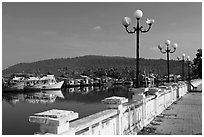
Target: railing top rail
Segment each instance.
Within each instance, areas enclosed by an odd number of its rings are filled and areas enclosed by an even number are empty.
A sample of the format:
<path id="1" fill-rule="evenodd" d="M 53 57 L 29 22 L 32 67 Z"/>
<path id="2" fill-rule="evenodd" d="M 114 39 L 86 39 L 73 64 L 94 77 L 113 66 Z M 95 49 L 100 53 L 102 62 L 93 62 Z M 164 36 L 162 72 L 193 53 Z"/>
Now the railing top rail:
<path id="1" fill-rule="evenodd" d="M 105 110 L 94 114 L 83 118 L 72 122 L 70 124 L 70 128 L 74 129 L 76 132 L 91 126 L 102 121 L 118 114 L 118 111 L 113 109 L 107 109 L 109 110 Z"/>
<path id="2" fill-rule="evenodd" d="M 156 95 L 147 95 L 146 97 L 146 101 L 148 101 L 156 97 L 154 96 Z"/>
<path id="3" fill-rule="evenodd" d="M 142 100 L 138 101 L 131 101 L 123 104 L 124 107 L 131 107 L 138 106 L 138 107 L 142 105 Z"/>

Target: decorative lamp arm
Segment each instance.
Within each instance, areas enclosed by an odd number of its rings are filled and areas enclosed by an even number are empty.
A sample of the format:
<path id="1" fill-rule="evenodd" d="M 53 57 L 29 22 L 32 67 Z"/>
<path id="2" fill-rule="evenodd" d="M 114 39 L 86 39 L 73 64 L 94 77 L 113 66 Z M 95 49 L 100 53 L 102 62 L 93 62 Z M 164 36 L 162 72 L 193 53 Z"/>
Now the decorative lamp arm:
<path id="1" fill-rule="evenodd" d="M 176 50 L 176 48 L 173 48 L 173 50 L 170 50 L 170 53 L 174 53 Z"/>
<path id="2" fill-rule="evenodd" d="M 149 19 L 147 18 L 146 22 L 148 25 L 149 26 L 147 30 L 142 30 L 143 27 L 141 25 L 140 31 L 143 33 L 148 32 L 151 28 L 152 24 L 154 23 L 154 19 Z"/>
<path id="3" fill-rule="evenodd" d="M 170 49 L 170 53 L 174 53 L 176 49 L 178 46 L 177 42 L 176 44 L 175 42 L 173 46 L 172 45 L 173 49 L 172 52 Z"/>
<path id="4" fill-rule="evenodd" d="M 152 25 L 151 24 L 147 25 L 149 26 L 147 30 L 143 30 L 143 26 L 140 27 L 140 31 L 143 33 L 144 33 L 148 32 L 151 28 Z"/>
<path id="5" fill-rule="evenodd" d="M 128 28 L 129 27 L 125 27 L 127 32 L 130 34 L 132 34 L 136 32 L 136 28 L 134 27 L 133 26 L 133 31 L 129 31 Z"/>
<path id="6" fill-rule="evenodd" d="M 162 54 L 163 53 L 164 54 L 168 52 L 165 50 L 164 51 L 162 47 L 160 50 Z"/>

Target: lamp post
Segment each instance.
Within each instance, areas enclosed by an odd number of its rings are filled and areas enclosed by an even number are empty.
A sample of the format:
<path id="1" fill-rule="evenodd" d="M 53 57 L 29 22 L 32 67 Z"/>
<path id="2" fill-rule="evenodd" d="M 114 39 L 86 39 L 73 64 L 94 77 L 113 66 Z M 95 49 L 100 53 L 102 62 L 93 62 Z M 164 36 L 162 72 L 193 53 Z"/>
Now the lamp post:
<path id="1" fill-rule="evenodd" d="M 191 65 L 190 56 L 187 56 L 186 61 L 188 68 L 188 75 L 186 80 L 188 81 L 188 91 L 190 91 L 191 83 L 191 78 L 190 69 Z M 182 66 L 186 65 L 185 64 L 185 54 L 183 54 L 182 57 L 183 57 L 182 60 L 183 64 L 182 62 L 183 65 Z M 179 61 L 180 59 L 180 57 L 176 57 L 178 58 Z M 183 76 L 183 82 L 185 80 Z M 183 67 L 183 71 L 184 73 L 184 69 Z"/>
<path id="2" fill-rule="evenodd" d="M 188 79 L 190 85 L 191 76 L 190 73 L 190 69 L 191 65 L 190 56 L 187 56 L 187 60 L 188 68 Z"/>
<path id="3" fill-rule="evenodd" d="M 182 61 L 182 73 L 183 77 L 183 82 L 185 79 L 185 72 L 184 74 L 185 70 L 184 72 L 185 60 L 185 54 L 182 54 L 182 59 L 182 60 L 181 59 L 180 57 L 177 57 L 178 60 L 181 61 Z M 191 65 L 190 56 L 187 56 L 186 61 L 188 68 L 188 73 L 187 80 L 191 79 L 190 78 L 190 69 Z"/>
<path id="4" fill-rule="evenodd" d="M 191 57 L 187 56 L 188 70 L 188 91 L 192 90 L 191 89 L 191 71 L 190 73 L 191 69 L 190 71 L 191 67 L 191 63 L 190 58 Z"/>
<path id="5" fill-rule="evenodd" d="M 144 13 L 140 10 L 136 10 L 134 13 L 134 15 L 136 19 L 136 26 L 132 28 L 134 29 L 130 31 L 128 29 L 129 24 L 130 26 L 131 20 L 129 17 L 125 17 L 122 19 L 122 23 L 126 30 L 129 34 L 135 34 L 136 38 L 137 43 L 136 41 L 135 45 L 136 43 L 136 83 L 135 83 L 137 88 L 139 88 L 139 78 L 138 80 L 139 76 L 139 36 L 140 32 L 143 33 L 145 33 L 149 31 L 151 27 L 154 22 L 154 20 L 152 19 L 147 19 L 146 22 L 148 25 L 148 29 L 146 30 L 143 29 L 143 26 L 140 26 L 139 23 L 140 18 L 142 18 L 143 14 Z"/>
<path id="6" fill-rule="evenodd" d="M 185 78 L 185 72 L 184 68 L 185 62 L 185 54 L 183 52 L 182 56 L 182 60 L 178 55 L 177 59 L 182 62 L 182 79 L 184 82 Z M 189 57 L 189 56 L 188 55 L 188 57 Z"/>
<path id="7" fill-rule="evenodd" d="M 165 45 L 166 43 L 166 49 L 163 49 L 162 45 L 158 45 L 158 49 L 162 52 L 161 53 L 165 54 L 166 52 L 167 56 L 167 69 L 168 77 L 167 82 L 169 83 L 170 81 L 169 76 L 170 75 L 169 68 L 169 53 L 174 53 L 175 52 L 177 47 L 179 46 L 175 43 L 174 44 L 172 47 L 173 47 L 173 50 L 169 48 L 170 42 L 171 44 L 170 40 L 166 40 Z"/>

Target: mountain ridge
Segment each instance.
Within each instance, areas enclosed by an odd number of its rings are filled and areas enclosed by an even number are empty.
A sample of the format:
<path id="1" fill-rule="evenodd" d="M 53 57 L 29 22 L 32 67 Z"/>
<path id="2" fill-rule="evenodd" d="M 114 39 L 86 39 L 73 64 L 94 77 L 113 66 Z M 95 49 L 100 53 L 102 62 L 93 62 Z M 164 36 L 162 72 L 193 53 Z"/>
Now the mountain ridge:
<path id="1" fill-rule="evenodd" d="M 87 70 L 94 70 L 102 68 L 104 69 L 108 69 L 115 68 L 119 70 L 121 70 L 127 68 L 134 70 L 135 68 L 136 63 L 136 59 L 134 58 L 118 56 L 110 56 L 88 55 L 84 55 L 86 56 L 82 56 L 70 58 L 59 58 L 42 60 L 34 62 L 26 63 L 19 63 L 9 67 L 7 69 L 1 70 L 3 75 L 7 74 L 20 72 L 31 73 L 41 73 L 45 74 L 49 72 L 54 74 L 55 75 L 62 75 L 62 71 L 75 72 L 81 73 Z M 155 73 L 159 73 L 163 75 L 166 74 L 167 69 L 166 60 L 160 59 L 148 59 L 140 58 L 140 71 L 147 71 L 145 72 L 154 71 Z M 170 72 L 173 73 L 179 73 L 181 72 L 180 67 L 180 62 L 174 60 L 170 60 Z"/>

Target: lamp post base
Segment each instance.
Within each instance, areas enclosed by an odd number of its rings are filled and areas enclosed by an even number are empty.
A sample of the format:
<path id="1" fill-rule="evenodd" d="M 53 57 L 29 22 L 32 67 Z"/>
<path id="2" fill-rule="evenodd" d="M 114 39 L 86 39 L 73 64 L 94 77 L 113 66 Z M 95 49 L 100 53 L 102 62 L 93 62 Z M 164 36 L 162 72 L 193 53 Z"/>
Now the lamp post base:
<path id="1" fill-rule="evenodd" d="M 138 88 L 140 87 L 140 83 L 141 82 L 137 81 L 136 77 L 134 80 L 133 78 L 133 87 Z"/>

